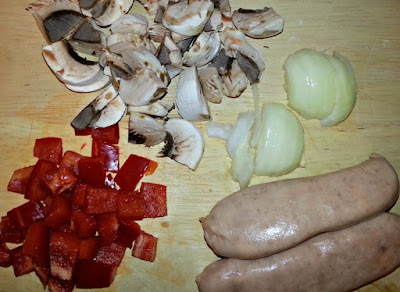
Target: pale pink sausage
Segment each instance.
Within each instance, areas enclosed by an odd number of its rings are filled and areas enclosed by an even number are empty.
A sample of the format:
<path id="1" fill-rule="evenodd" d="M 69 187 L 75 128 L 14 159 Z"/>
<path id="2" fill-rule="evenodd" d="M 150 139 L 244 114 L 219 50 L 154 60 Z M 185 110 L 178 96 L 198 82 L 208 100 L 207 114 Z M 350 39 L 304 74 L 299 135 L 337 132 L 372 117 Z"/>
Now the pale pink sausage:
<path id="1" fill-rule="evenodd" d="M 356 166 L 335 172 L 318 176 L 280 181 L 253 186 L 235 193 L 218 202 L 202 223 L 205 239 L 212 250 L 221 257 L 230 257 L 242 259 L 252 259 L 264 257 L 290 248 L 320 233 L 340 229 L 360 222 L 388 210 L 397 201 L 399 194 L 399 183 L 395 170 L 384 157 L 374 157 Z"/>
<path id="2" fill-rule="evenodd" d="M 219 292 L 223 291 L 236 292 L 339 292 L 352 291 L 369 283 L 387 275 L 400 266 L 400 215 L 384 213 L 379 216 L 350 227 L 337 231 L 320 234 L 295 247 L 268 257 L 254 260 L 243 260 L 227 258 L 213 263 L 206 267 L 196 280 L 200 292 Z"/>

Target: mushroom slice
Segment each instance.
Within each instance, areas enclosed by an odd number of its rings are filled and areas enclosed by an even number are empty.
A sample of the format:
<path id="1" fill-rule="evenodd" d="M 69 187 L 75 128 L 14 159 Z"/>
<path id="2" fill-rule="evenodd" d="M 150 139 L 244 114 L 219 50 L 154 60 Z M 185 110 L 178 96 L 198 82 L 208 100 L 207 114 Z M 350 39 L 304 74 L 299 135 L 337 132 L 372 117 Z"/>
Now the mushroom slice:
<path id="1" fill-rule="evenodd" d="M 121 16 L 128 13 L 130 9 L 133 4 L 134 0 L 98 0 L 96 4 L 90 9 L 86 10 L 82 8 L 82 13 L 90 17 L 94 18 L 99 26 L 104 27 L 111 25 L 115 21 Z"/>
<path id="2" fill-rule="evenodd" d="M 151 40 L 158 43 L 162 43 L 165 37 L 167 36 L 171 36 L 171 34 L 170 30 L 166 28 L 161 24 L 156 23 L 156 24 L 149 26 L 147 30 L 147 35 L 149 38 Z"/>
<path id="3" fill-rule="evenodd" d="M 210 119 L 210 113 L 208 105 L 206 100 L 203 94 L 198 75 L 196 66 L 192 66 L 182 71 L 180 75 L 177 88 L 176 101 L 176 106 L 177 106 L 179 115 L 183 118 L 189 121 L 201 121 Z"/>
<path id="4" fill-rule="evenodd" d="M 137 68 L 134 72 L 131 78 L 127 79 L 121 79 L 119 86 L 119 94 L 126 104 L 136 106 L 140 106 L 145 105 L 154 100 L 161 98 L 167 91 L 167 87 L 156 75 L 153 71 L 147 68 Z"/>
<path id="5" fill-rule="evenodd" d="M 248 81 L 246 75 L 242 70 L 239 65 L 237 60 L 234 60 L 231 65 L 231 67 L 227 72 L 222 78 L 223 88 L 223 92 L 226 96 L 235 98 L 240 96 L 246 88 L 247 86 Z"/>
<path id="6" fill-rule="evenodd" d="M 86 85 L 75 85 L 65 84 L 66 87 L 70 90 L 75 92 L 84 93 L 93 92 L 102 89 L 107 86 L 111 83 L 111 77 L 103 74 L 101 77 L 100 75 L 98 81 L 93 81 L 93 83 Z"/>
<path id="7" fill-rule="evenodd" d="M 215 11 L 219 11 L 221 15 L 221 19 L 222 25 L 221 29 L 218 31 L 222 31 L 227 27 L 233 28 L 231 8 L 229 0 L 212 0 L 214 4 Z M 219 18 L 219 15 L 214 17 Z"/>
<path id="8" fill-rule="evenodd" d="M 175 43 L 179 43 L 186 40 L 187 41 L 189 40 L 194 41 L 196 37 L 196 36 L 187 35 L 183 35 L 172 31 L 171 34 L 172 39 Z"/>
<path id="9" fill-rule="evenodd" d="M 176 76 L 181 72 L 183 60 L 182 59 L 182 54 L 179 48 L 172 40 L 169 36 L 166 36 L 163 42 L 159 47 L 157 51 L 157 57 L 162 65 L 164 65 L 169 75 L 170 79 L 174 78 Z"/>
<path id="10" fill-rule="evenodd" d="M 162 20 L 162 24 L 170 30 L 183 35 L 191 36 L 200 34 L 204 26 L 208 20 L 214 8 L 213 2 L 206 0 L 190 1 L 189 3 L 185 1 L 170 5 L 166 9 L 163 16 Z"/>
<path id="11" fill-rule="evenodd" d="M 204 152 L 204 139 L 200 130 L 189 121 L 179 118 L 170 118 L 164 125 L 166 132 L 167 130 L 166 144 L 160 153 L 162 156 L 166 156 L 188 167 L 193 170 L 197 169 Z"/>
<path id="12" fill-rule="evenodd" d="M 137 34 L 129 33 L 122 34 L 116 33 L 118 34 L 112 34 L 107 37 L 107 47 L 111 50 L 117 50 L 116 47 L 125 46 L 130 46 L 130 49 L 136 49 L 134 48 L 144 47 L 150 51 L 150 52 L 155 53 L 156 49 L 153 43 L 151 42 L 149 38 Z M 117 46 L 113 49 L 114 44 L 115 45 Z"/>
<path id="13" fill-rule="evenodd" d="M 176 42 L 174 41 L 178 46 L 183 54 L 187 51 L 189 50 L 193 43 L 196 39 L 196 37 L 194 36 L 191 37 L 186 39 L 180 40 L 182 41 Z"/>
<path id="14" fill-rule="evenodd" d="M 206 99 L 210 102 L 218 104 L 222 102 L 223 94 L 223 88 L 222 81 L 218 72 L 215 67 L 204 67 L 199 69 L 198 70 L 199 78 L 203 93 Z"/>
<path id="15" fill-rule="evenodd" d="M 91 123 L 95 123 L 101 115 L 101 111 L 106 108 L 108 104 L 116 98 L 118 94 L 111 85 L 103 91 L 88 105 L 74 118 L 71 124 L 74 128 L 82 130 L 89 126 Z"/>
<path id="16" fill-rule="evenodd" d="M 143 36 L 145 36 L 147 31 L 148 24 L 148 20 L 143 16 L 138 14 L 126 14 L 118 18 L 115 22 L 111 24 L 111 31 L 114 35 L 115 33 L 124 34 L 128 33 L 137 34 Z"/>
<path id="17" fill-rule="evenodd" d="M 257 71 L 256 77 L 252 76 L 250 72 L 245 72 L 251 83 L 256 83 L 260 80 L 263 73 L 265 69 L 265 65 L 263 57 L 257 48 L 248 43 L 243 33 L 236 29 L 230 28 L 225 28 L 221 35 L 221 40 L 224 45 L 226 55 L 232 57 L 237 57 L 239 53 L 248 58 L 254 66 L 253 65 L 252 69 Z M 242 70 L 246 70 L 246 68 L 242 66 Z"/>
<path id="18" fill-rule="evenodd" d="M 66 84 L 77 86 L 82 86 L 92 84 L 100 80 L 104 74 L 103 73 L 100 66 L 97 62 L 88 61 L 80 57 L 74 52 L 66 41 L 60 41 L 43 47 L 42 54 L 48 66 L 60 81 Z"/>
<path id="19" fill-rule="evenodd" d="M 283 31 L 284 21 L 282 17 L 273 10 L 275 9 L 271 8 L 265 7 L 266 8 L 253 10 L 249 9 L 243 9 L 241 8 L 233 13 L 232 18 L 233 23 L 235 26 L 237 28 L 246 35 L 253 38 L 266 38 L 274 36 L 282 32 Z"/>
<path id="20" fill-rule="evenodd" d="M 190 49 L 185 53 L 183 57 L 183 64 L 189 67 L 195 65 L 199 67 L 203 66 L 207 64 L 217 55 L 220 50 L 221 44 L 220 37 L 218 32 L 214 31 L 215 32 L 203 32 L 199 35 L 194 43 Z"/>
<path id="21" fill-rule="evenodd" d="M 168 7 L 169 1 L 170 0 L 158 0 L 157 10 L 155 14 L 154 21 L 156 23 L 162 23 L 162 18 L 167 7 Z"/>
<path id="22" fill-rule="evenodd" d="M 128 106 L 128 113 L 131 114 L 132 112 L 136 112 L 148 115 L 153 117 L 164 118 L 168 115 L 168 114 L 175 106 L 173 102 L 164 100 L 158 100 L 153 103 L 147 105 L 141 106 Z"/>
<path id="23" fill-rule="evenodd" d="M 221 11 L 217 10 L 214 10 L 211 15 L 209 19 L 205 25 L 203 29 L 203 30 L 207 32 L 212 31 L 219 31 L 219 32 L 223 30 L 222 14 Z"/>
<path id="24" fill-rule="evenodd" d="M 100 112 L 100 116 L 98 117 L 97 121 L 92 121 L 89 126 L 92 128 L 104 128 L 110 126 L 119 122 L 123 116 L 125 112 L 126 108 L 126 106 L 124 102 L 121 98 L 120 96 L 116 96 L 113 100 L 109 102 L 105 108 Z"/>
<path id="25" fill-rule="evenodd" d="M 159 3 L 158 4 L 159 0 L 138 0 L 139 3 L 142 4 L 145 9 L 149 15 L 156 15 Z"/>
<path id="26" fill-rule="evenodd" d="M 160 143 L 165 139 L 166 135 L 166 131 L 164 127 L 156 120 L 148 115 L 136 112 L 130 112 L 129 125 L 129 130 L 128 139 L 129 143 L 138 144 L 143 144 L 147 146 L 152 146 L 156 145 Z"/>
<path id="27" fill-rule="evenodd" d="M 40 0 L 31 4 L 30 4 L 28 8 L 32 13 L 40 30 L 42 33 L 48 44 L 59 41 L 65 38 L 84 18 L 80 11 L 79 5 L 77 1 L 61 0 Z"/>
<path id="28" fill-rule="evenodd" d="M 80 5 L 81 9 L 83 9 L 87 10 L 93 8 L 97 2 L 97 0 L 79 0 L 79 7 Z"/>
<path id="29" fill-rule="evenodd" d="M 220 76 L 221 76 L 225 75 L 230 68 L 231 68 L 234 58 L 230 57 L 227 56 L 224 49 L 221 49 L 221 50 L 218 54 L 210 63 L 208 67 L 212 67 L 216 68 Z"/>

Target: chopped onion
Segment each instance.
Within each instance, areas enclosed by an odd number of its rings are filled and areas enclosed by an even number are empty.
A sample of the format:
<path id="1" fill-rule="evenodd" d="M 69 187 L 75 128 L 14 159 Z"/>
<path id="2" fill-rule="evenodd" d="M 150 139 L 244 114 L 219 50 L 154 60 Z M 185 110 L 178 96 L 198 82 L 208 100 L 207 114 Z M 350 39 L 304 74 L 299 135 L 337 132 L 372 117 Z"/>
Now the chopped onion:
<path id="1" fill-rule="evenodd" d="M 227 141 L 231 133 L 232 129 L 232 125 L 229 123 L 219 123 L 211 121 L 208 121 L 206 125 L 206 126 L 208 137 L 221 139 Z"/>
<path id="2" fill-rule="evenodd" d="M 334 52 L 333 56 L 328 55 L 309 49 L 302 49 L 288 56 L 283 66 L 285 73 L 285 87 L 288 97 L 288 106 L 307 119 L 315 118 L 321 120 L 321 126 L 333 126 L 338 124 L 345 120 L 351 112 L 355 103 L 357 92 L 357 88 L 354 74 L 351 66 L 348 60 L 338 53 Z"/>

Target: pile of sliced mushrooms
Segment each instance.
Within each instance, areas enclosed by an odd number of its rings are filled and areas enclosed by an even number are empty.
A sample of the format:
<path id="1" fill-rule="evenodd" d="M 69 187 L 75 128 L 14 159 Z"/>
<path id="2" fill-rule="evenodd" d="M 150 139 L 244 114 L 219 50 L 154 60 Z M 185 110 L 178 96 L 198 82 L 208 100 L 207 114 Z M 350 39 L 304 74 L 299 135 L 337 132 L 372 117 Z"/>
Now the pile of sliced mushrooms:
<path id="1" fill-rule="evenodd" d="M 48 45 L 44 46 L 42 52 L 44 59 L 56 77 L 69 89 L 76 92 L 86 92 L 103 91 L 73 119 L 72 126 L 77 129 L 106 127 L 117 123 L 126 112 L 129 116 L 129 142 L 151 146 L 165 142 L 161 155 L 168 156 L 193 170 L 198 166 L 204 152 L 204 141 L 201 131 L 191 123 L 211 120 L 208 102 L 221 103 L 223 96 L 239 97 L 249 84 L 259 83 L 265 67 L 261 53 L 246 40 L 246 36 L 253 38 L 265 38 L 274 36 L 283 31 L 283 19 L 271 8 L 252 10 L 240 9 L 232 13 L 229 0 L 191 0 L 187 1 L 151 0 L 138 0 L 155 20 L 151 25 L 146 16 L 132 13 L 133 0 L 40 0 L 29 7 Z M 171 79 L 179 76 L 175 103 L 163 99 L 167 92 Z M 180 118 L 168 118 L 168 114 L 176 105 Z"/>

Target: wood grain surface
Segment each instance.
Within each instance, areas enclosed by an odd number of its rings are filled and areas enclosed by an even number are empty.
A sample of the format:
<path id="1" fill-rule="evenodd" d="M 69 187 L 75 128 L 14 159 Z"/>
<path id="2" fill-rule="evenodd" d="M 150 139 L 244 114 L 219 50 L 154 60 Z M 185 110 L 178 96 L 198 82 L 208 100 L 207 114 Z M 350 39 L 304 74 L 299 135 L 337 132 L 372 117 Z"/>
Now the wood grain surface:
<path id="1" fill-rule="evenodd" d="M 232 8 L 261 8 L 265 6 L 272 7 L 285 18 L 285 31 L 275 38 L 249 41 L 261 51 L 266 61 L 266 71 L 259 85 L 261 102 L 274 101 L 286 104 L 282 65 L 288 54 L 305 47 L 329 51 L 336 50 L 348 58 L 353 65 L 358 83 L 358 98 L 354 110 L 348 119 L 337 127 L 322 128 L 317 121 L 300 119 L 305 129 L 306 152 L 306 166 L 280 178 L 253 177 L 252 184 L 282 179 L 320 174 L 357 164 L 366 159 L 374 152 L 384 155 L 400 174 L 400 2 L 396 0 L 313 0 L 247 1 L 231 0 Z M 62 137 L 64 149 L 77 151 L 85 155 L 90 155 L 91 143 L 89 137 L 75 137 L 69 124 L 76 114 L 95 97 L 98 93 L 80 94 L 69 91 L 53 75 L 42 58 L 41 49 L 45 42 L 30 12 L 26 11 L 29 0 L 8 1 L 0 0 L 1 37 L 0 46 L 0 215 L 4 216 L 8 210 L 24 202 L 23 196 L 6 191 L 7 184 L 14 170 L 35 163 L 32 151 L 35 139 L 50 136 Z M 217 201 L 237 190 L 239 185 L 231 180 L 230 161 L 225 149 L 225 143 L 207 137 L 204 123 L 197 123 L 205 135 L 206 146 L 203 158 L 197 170 L 193 171 L 166 158 L 156 158 L 161 146 L 150 148 L 127 143 L 127 117 L 120 122 L 121 138 L 121 161 L 125 160 L 129 154 L 134 153 L 156 159 L 160 164 L 158 171 L 145 180 L 168 185 L 168 217 L 142 220 L 142 229 L 159 237 L 158 254 L 155 263 L 143 262 L 126 254 L 113 286 L 102 291 L 138 291 L 145 292 L 168 291 L 197 291 L 195 276 L 201 272 L 206 265 L 217 259 L 205 243 L 199 218 L 206 215 Z M 215 122 L 233 122 L 239 112 L 253 109 L 251 89 L 249 86 L 239 99 L 225 98 L 220 105 L 211 104 L 212 117 Z M 34 273 L 16 279 L 11 268 L 0 268 L 0 291 L 39 291 L 43 288 Z M 400 291 L 400 269 L 390 275 L 359 290 L 363 292 Z M 176 78 L 169 87 L 168 99 L 173 100 L 176 92 Z M 135 3 L 131 12 L 147 15 L 141 6 Z M 392 210 L 400 215 L 400 202 Z"/>

